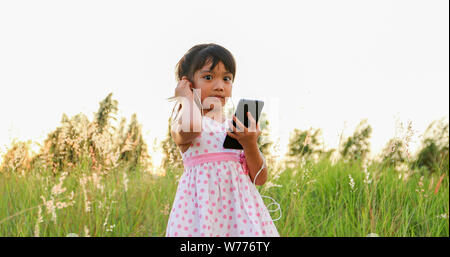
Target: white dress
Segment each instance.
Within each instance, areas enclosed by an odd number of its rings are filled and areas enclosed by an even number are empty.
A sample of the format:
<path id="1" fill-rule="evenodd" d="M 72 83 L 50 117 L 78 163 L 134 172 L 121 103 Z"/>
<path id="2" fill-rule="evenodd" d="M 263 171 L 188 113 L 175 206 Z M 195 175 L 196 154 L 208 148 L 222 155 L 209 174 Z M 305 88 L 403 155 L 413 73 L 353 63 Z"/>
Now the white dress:
<path id="1" fill-rule="evenodd" d="M 279 237 L 279 234 L 261 197 L 246 171 L 243 150 L 228 149 L 222 148 L 228 126 L 228 119 L 223 124 L 205 116 L 202 120 L 202 132 L 192 143 L 186 152 L 182 153 L 184 171 L 180 179 L 166 229 L 166 236 L 205 236 L 209 237 L 216 236 L 245 236 L 249 237 L 260 236 Z"/>

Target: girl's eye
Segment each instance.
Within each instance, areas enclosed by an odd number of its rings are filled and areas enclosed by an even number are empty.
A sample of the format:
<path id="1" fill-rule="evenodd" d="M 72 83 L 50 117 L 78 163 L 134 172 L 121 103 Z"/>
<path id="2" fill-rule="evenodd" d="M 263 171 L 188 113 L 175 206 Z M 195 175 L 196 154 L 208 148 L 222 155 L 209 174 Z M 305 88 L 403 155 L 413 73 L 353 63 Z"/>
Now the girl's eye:
<path id="1" fill-rule="evenodd" d="M 202 78 L 208 79 L 206 80 L 211 80 L 212 78 L 212 76 L 210 75 L 206 75 Z M 232 80 L 231 77 L 227 76 L 223 78 L 225 79 L 223 80 L 227 81 L 231 81 Z"/>

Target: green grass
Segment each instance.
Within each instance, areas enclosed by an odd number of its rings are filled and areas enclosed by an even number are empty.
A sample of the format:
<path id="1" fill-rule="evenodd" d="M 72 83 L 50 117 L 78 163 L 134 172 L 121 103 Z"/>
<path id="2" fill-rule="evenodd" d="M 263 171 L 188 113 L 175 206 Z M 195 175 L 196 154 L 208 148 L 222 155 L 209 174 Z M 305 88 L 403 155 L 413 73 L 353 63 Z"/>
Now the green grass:
<path id="1" fill-rule="evenodd" d="M 319 237 L 362 236 L 372 233 L 388 237 L 422 236 L 439 237 L 449 237 L 449 186 L 448 171 L 443 171 L 444 177 L 438 192 L 434 193 L 440 174 L 425 175 L 422 181 L 423 187 L 419 186 L 421 174 L 417 173 L 410 175 L 407 180 L 400 179 L 398 173 L 391 168 L 381 168 L 374 165 L 368 167 L 371 183 L 364 183 L 365 174 L 359 166 L 339 162 L 333 165 L 327 160 L 316 163 L 307 163 L 303 167 L 287 168 L 275 176 L 270 176 L 265 186 L 258 188 L 261 194 L 271 196 L 281 204 L 282 218 L 275 223 L 281 236 Z M 0 173 L 0 236 L 34 236 L 37 224 L 39 229 L 39 236 L 65 236 L 71 232 L 81 236 L 134 236 L 164 236 L 169 214 L 177 187 L 177 178 L 182 171 L 167 169 L 166 176 L 156 177 L 136 169 L 117 168 L 102 176 L 98 187 L 90 179 L 85 187 L 85 193 L 79 179 L 92 174 L 88 169 L 81 166 L 69 172 L 62 185 L 66 189 L 63 193 L 53 195 L 55 202 L 61 201 L 70 203 L 70 194 L 74 192 L 73 205 L 55 210 L 56 220 L 43 203 L 42 197 L 49 201 L 52 196 L 52 189 L 59 181 L 60 175 L 54 177 L 49 171 L 30 172 L 24 176 L 13 173 Z M 90 202 L 90 212 L 86 211 L 86 195 Z M 38 223 L 39 205 L 42 211 L 42 222 Z M 354 179 L 354 189 L 351 188 L 349 174 Z M 128 180 L 126 192 L 124 182 L 124 172 Z M 281 187 L 269 187 L 270 183 L 281 185 Z M 279 215 L 274 212 L 271 217 L 275 218 Z M 446 214 L 448 218 L 442 218 L 441 214 Z"/>

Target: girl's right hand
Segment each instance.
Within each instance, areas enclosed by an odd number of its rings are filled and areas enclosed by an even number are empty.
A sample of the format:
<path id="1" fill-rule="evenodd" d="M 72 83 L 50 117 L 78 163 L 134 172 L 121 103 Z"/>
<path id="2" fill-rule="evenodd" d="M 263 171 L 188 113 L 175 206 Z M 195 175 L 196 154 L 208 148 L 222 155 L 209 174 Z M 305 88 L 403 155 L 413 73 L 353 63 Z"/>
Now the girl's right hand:
<path id="1" fill-rule="evenodd" d="M 192 83 L 188 80 L 186 76 L 183 76 L 181 80 L 179 81 L 177 86 L 175 90 L 175 97 L 188 97 L 189 99 L 193 99 L 193 87 Z"/>

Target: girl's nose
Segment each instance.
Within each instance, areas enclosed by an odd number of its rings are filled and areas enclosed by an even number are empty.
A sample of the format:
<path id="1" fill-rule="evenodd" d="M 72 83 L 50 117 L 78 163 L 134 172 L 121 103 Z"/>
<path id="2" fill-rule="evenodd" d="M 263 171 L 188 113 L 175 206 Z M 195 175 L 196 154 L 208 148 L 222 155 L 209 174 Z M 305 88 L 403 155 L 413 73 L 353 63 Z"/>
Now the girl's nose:
<path id="1" fill-rule="evenodd" d="M 222 82 L 217 82 L 216 84 L 215 82 L 214 89 L 223 91 L 224 89 L 224 83 Z"/>

